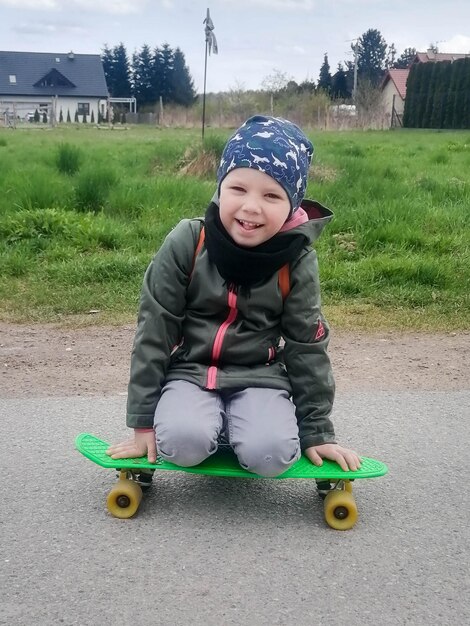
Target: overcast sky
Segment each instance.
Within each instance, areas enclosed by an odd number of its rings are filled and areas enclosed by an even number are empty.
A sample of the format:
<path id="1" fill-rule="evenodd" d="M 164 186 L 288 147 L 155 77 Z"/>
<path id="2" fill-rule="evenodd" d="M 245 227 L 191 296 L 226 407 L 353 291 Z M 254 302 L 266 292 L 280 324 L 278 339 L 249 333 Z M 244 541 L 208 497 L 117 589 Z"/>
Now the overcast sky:
<path id="1" fill-rule="evenodd" d="M 352 58 L 349 41 L 361 35 L 370 28 L 379 29 L 388 44 L 394 43 L 399 54 L 408 46 L 424 52 L 431 42 L 436 43 L 441 52 L 470 52 L 470 0 L 164 0 L 0 0 L 0 50 L 16 51 L 100 53 L 105 42 L 111 47 L 123 41 L 130 55 L 145 43 L 153 47 L 168 42 L 172 48 L 180 47 L 184 54 L 197 90 L 202 92 L 204 68 L 204 31 L 203 20 L 209 6 L 219 46 L 219 54 L 208 58 L 207 91 L 219 91 L 242 86 L 246 89 L 259 87 L 264 78 L 278 70 L 296 81 L 317 80 L 324 53 L 328 54 L 332 74 L 339 63 Z"/>

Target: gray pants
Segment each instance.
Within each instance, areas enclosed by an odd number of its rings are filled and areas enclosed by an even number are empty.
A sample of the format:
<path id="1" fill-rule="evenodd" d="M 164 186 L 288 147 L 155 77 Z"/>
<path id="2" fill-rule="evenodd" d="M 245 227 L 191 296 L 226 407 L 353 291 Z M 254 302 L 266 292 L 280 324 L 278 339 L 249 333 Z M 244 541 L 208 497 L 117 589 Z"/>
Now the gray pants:
<path id="1" fill-rule="evenodd" d="M 196 465 L 215 453 L 221 441 L 227 441 L 234 451 L 241 466 L 248 471 L 267 477 L 277 476 L 287 470 L 300 456 L 300 446 L 294 406 L 286 391 L 262 388 L 250 388 L 220 392 L 205 390 L 194 384 L 184 381 L 170 381 L 164 387 L 156 409 L 154 423 L 158 452 L 164 459 L 184 467 Z"/>

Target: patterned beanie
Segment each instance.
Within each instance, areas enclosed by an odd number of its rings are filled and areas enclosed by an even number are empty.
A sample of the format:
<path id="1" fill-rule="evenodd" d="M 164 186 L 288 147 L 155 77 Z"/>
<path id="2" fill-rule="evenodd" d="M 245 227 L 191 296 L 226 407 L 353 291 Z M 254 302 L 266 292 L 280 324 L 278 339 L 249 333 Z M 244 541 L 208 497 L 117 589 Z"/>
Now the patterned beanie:
<path id="1" fill-rule="evenodd" d="M 217 173 L 218 188 L 220 192 L 220 183 L 232 169 L 243 167 L 256 169 L 267 174 L 282 186 L 286 192 L 291 205 L 291 212 L 289 216 L 299 207 L 304 197 L 307 184 L 308 172 L 314 149 L 312 143 L 296 125 L 285 119 L 258 115 L 250 118 L 243 124 L 229 140 L 225 146 Z"/>

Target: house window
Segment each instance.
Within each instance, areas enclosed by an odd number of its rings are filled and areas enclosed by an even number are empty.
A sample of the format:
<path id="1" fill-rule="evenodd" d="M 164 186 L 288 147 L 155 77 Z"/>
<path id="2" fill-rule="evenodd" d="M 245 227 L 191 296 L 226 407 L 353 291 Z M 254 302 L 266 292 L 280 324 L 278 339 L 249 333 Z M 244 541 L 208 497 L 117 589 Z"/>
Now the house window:
<path id="1" fill-rule="evenodd" d="M 9 80 L 10 84 L 16 84 L 17 80 L 16 79 L 16 75 L 9 75 Z"/>
<path id="2" fill-rule="evenodd" d="M 90 113 L 90 104 L 88 103 L 78 103 L 77 107 L 77 111 L 78 115 L 89 115 Z"/>

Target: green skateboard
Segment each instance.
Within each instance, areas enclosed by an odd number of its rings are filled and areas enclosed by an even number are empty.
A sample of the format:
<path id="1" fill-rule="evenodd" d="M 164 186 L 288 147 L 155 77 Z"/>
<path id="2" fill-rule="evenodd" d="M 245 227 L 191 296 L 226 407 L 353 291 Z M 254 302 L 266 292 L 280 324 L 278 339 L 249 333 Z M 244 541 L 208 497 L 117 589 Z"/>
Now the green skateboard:
<path id="1" fill-rule="evenodd" d="M 77 436 L 75 444 L 78 451 L 93 462 L 105 468 L 113 468 L 119 470 L 119 479 L 110 492 L 107 498 L 107 508 L 112 515 L 119 518 L 130 518 L 136 513 L 142 498 L 142 490 L 151 485 L 153 471 L 183 471 L 189 473 L 213 476 L 247 478 L 262 478 L 241 468 L 233 452 L 223 448 L 198 466 L 190 467 L 181 467 L 158 458 L 156 464 L 149 463 L 146 457 L 114 460 L 109 457 L 105 452 L 110 445 L 90 434 L 83 433 Z M 302 456 L 292 467 L 275 479 L 301 478 L 306 479 L 314 479 L 317 483 L 319 493 L 324 499 L 324 510 L 326 523 L 336 530 L 346 530 L 352 528 L 356 522 L 358 516 L 356 504 L 352 492 L 352 481 L 357 479 L 372 478 L 385 475 L 388 470 L 384 463 L 367 457 L 361 457 L 361 470 L 344 472 L 336 463 L 325 460 L 321 467 L 314 466 L 307 458 Z"/>

